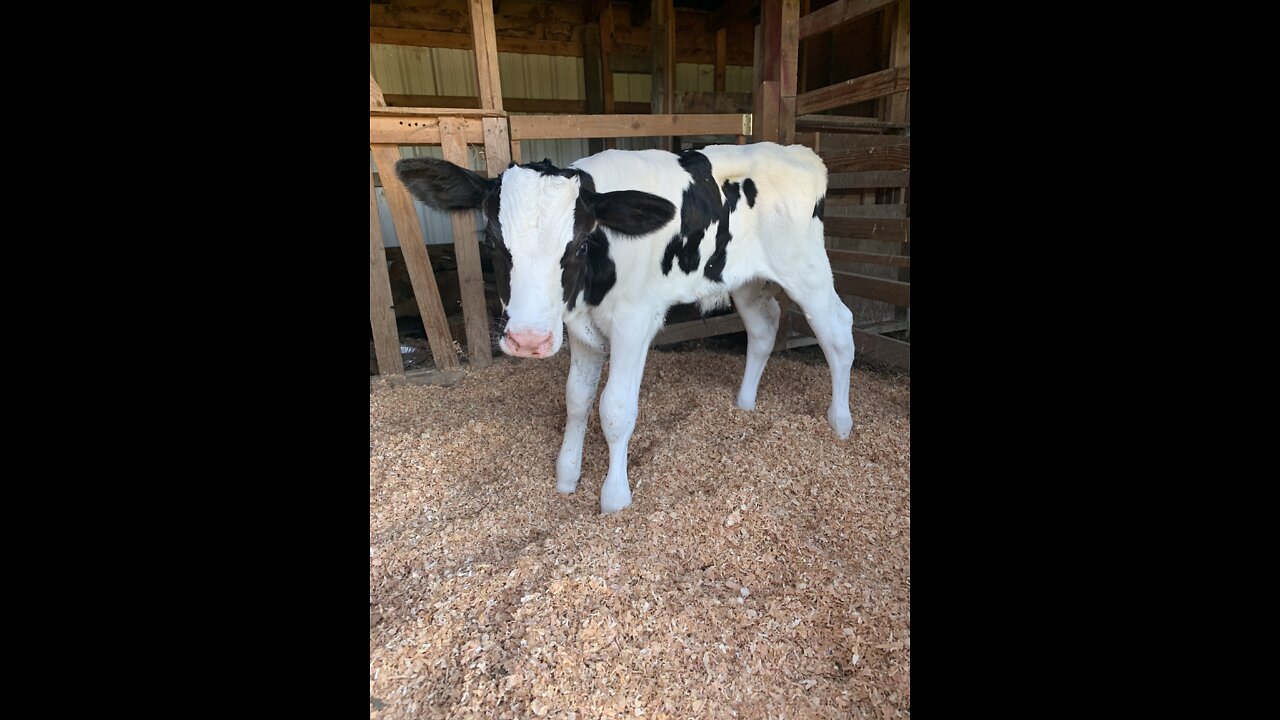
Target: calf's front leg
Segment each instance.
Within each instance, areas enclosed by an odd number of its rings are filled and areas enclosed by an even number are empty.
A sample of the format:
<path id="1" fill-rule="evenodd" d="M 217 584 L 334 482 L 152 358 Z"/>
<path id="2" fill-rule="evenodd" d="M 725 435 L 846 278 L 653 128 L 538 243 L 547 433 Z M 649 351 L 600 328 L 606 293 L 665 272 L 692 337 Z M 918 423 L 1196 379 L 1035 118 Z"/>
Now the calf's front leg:
<path id="1" fill-rule="evenodd" d="M 604 354 L 591 345 L 580 340 L 572 332 L 569 336 L 571 364 L 566 385 L 566 423 L 564 437 L 556 466 L 557 490 L 562 493 L 572 493 L 576 490 L 580 476 L 584 441 L 590 411 L 595 398 L 604 358 Z"/>
<path id="2" fill-rule="evenodd" d="M 609 467 L 607 476 L 601 490 L 601 513 L 616 512 L 630 505 L 632 500 L 627 470 L 627 457 L 629 442 L 637 419 L 639 390 L 650 341 L 662 319 L 660 315 L 656 323 L 648 323 L 642 328 L 633 327 L 621 332 L 615 331 L 611 339 L 609 377 L 601 399 L 600 413 L 602 428 L 609 447 Z"/>

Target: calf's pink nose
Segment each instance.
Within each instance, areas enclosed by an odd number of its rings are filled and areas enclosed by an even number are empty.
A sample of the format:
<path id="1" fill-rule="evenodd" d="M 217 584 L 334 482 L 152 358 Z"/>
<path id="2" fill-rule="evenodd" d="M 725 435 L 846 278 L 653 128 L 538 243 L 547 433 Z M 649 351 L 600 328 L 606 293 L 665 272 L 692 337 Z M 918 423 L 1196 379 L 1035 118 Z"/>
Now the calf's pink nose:
<path id="1" fill-rule="evenodd" d="M 515 355 L 525 357 L 530 357 L 543 354 L 549 351 L 552 343 L 552 334 L 529 331 L 512 332 L 508 331 L 506 337 L 508 344 Z"/>

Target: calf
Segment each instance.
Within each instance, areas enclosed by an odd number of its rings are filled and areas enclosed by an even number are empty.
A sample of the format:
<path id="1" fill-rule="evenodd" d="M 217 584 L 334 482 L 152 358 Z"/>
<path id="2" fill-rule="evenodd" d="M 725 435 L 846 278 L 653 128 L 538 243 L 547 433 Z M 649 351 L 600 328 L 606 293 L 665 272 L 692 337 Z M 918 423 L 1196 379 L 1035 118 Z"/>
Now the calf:
<path id="1" fill-rule="evenodd" d="M 508 319 L 499 349 L 514 357 L 547 358 L 561 349 L 566 329 L 572 358 L 566 387 L 567 424 L 556 467 L 558 491 L 572 494 L 578 485 L 587 420 L 607 353 L 612 366 L 601 400 L 600 415 L 611 458 L 600 498 L 603 513 L 618 511 L 631 504 L 626 452 L 636 419 L 640 383 L 649 346 L 672 304 L 698 302 L 704 312 L 732 301 L 748 333 L 747 361 L 736 405 L 754 410 L 758 385 L 777 333 L 780 309 L 765 283 L 777 283 L 802 307 L 826 357 L 833 380 L 828 422 L 842 440 L 850 434 L 849 385 L 853 355 L 852 314 L 836 295 L 825 249 L 822 216 L 828 175 L 820 158 L 806 147 L 759 143 L 715 146 L 675 154 L 659 150 L 602 152 L 560 169 L 545 161 L 512 166 L 492 180 L 439 159 L 406 159 L 397 163 L 397 174 L 414 196 L 433 208 L 448 211 L 482 209 L 487 218 L 486 243 L 495 265 L 501 300 Z"/>

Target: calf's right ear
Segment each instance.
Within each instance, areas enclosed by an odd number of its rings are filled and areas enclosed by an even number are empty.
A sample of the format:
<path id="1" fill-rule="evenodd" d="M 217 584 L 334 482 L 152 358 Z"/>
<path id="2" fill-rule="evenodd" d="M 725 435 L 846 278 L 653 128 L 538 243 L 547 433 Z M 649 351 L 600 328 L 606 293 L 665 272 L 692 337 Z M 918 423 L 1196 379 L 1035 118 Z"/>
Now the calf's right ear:
<path id="1" fill-rule="evenodd" d="M 396 162 L 396 174 L 412 195 L 434 209 L 446 211 L 470 210 L 479 208 L 488 189 L 498 182 L 444 160 L 428 158 L 408 158 Z"/>

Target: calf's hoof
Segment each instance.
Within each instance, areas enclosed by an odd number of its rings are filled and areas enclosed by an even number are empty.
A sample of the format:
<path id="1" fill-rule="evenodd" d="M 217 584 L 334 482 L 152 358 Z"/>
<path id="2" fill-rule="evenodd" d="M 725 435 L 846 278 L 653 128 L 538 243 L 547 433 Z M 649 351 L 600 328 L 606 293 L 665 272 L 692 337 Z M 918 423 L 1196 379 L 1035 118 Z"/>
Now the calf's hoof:
<path id="1" fill-rule="evenodd" d="M 847 440 L 851 432 L 853 425 L 852 417 L 847 411 L 842 414 L 838 413 L 833 410 L 829 410 L 827 417 L 830 426 L 840 440 Z"/>
<path id="2" fill-rule="evenodd" d="M 558 463 L 556 474 L 557 480 L 556 489 L 559 493 L 566 494 L 571 494 L 575 492 L 580 478 L 580 470 L 569 465 Z"/>
<path id="3" fill-rule="evenodd" d="M 601 510 L 602 514 L 607 514 L 617 512 L 631 505 L 632 501 L 630 489 L 624 483 L 620 489 L 615 489 L 611 488 L 606 484 L 601 493 Z"/>

